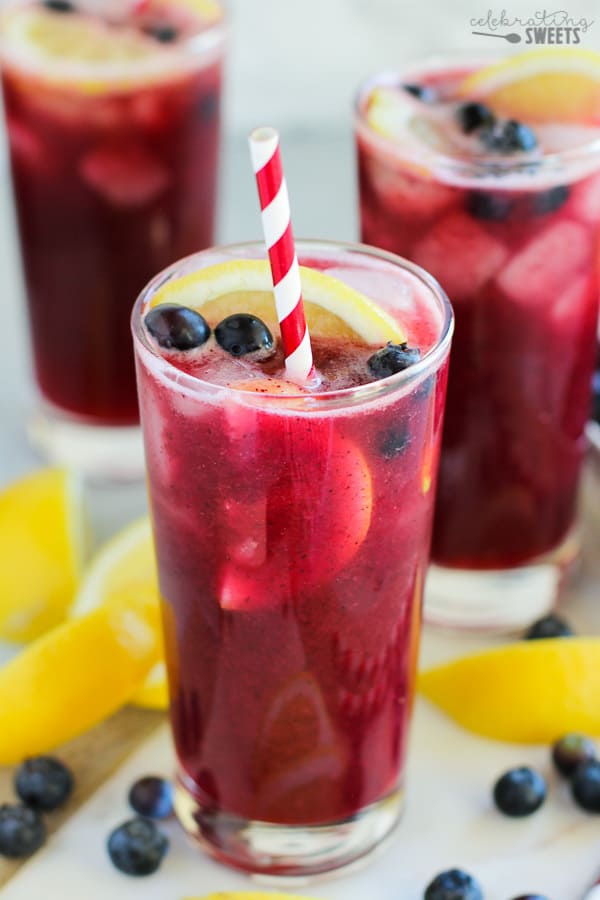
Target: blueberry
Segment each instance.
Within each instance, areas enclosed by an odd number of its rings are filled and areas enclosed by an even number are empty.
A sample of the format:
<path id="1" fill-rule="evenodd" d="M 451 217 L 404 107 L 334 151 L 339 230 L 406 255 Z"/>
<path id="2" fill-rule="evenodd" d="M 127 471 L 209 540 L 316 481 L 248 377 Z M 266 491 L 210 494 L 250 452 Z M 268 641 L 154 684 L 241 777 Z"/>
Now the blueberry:
<path id="1" fill-rule="evenodd" d="M 107 846 L 109 855 L 113 865 L 123 873 L 134 876 L 144 876 L 152 874 L 158 869 L 168 849 L 168 840 L 156 827 L 152 821 L 140 817 L 136 817 L 124 823 L 115 829 L 109 836 Z"/>
<path id="2" fill-rule="evenodd" d="M 239 313 L 226 317 L 215 329 L 215 337 L 219 345 L 226 351 L 236 357 L 252 354 L 258 359 L 265 359 L 273 355 L 275 348 L 273 337 L 267 326 L 258 318 L 252 315 L 244 313 Z"/>
<path id="3" fill-rule="evenodd" d="M 472 191 L 467 194 L 466 201 L 466 207 L 468 212 L 475 218 L 487 221 L 501 221 L 507 219 L 512 211 L 514 206 L 514 202 L 512 198 L 503 192 L 488 193 L 483 191 Z"/>
<path id="4" fill-rule="evenodd" d="M 459 869 L 451 869 L 437 875 L 427 887 L 424 896 L 424 900 L 483 900 L 483 893 L 477 881 L 469 874 Z"/>
<path id="5" fill-rule="evenodd" d="M 586 811 L 600 813 L 600 761 L 596 760 L 591 760 L 581 764 L 575 771 L 572 777 L 571 784 L 572 795 L 577 804 Z"/>
<path id="6" fill-rule="evenodd" d="M 43 0 L 43 5 L 53 11 L 61 13 L 68 13 L 76 11 L 73 3 L 69 2 L 69 0 Z"/>
<path id="7" fill-rule="evenodd" d="M 416 363 L 420 360 L 420 352 L 418 348 L 410 348 L 406 342 L 399 344 L 394 344 L 389 341 L 385 347 L 377 351 L 368 359 L 367 364 L 370 373 L 377 379 L 381 379 L 404 370 Z"/>
<path id="8" fill-rule="evenodd" d="M 506 120 L 506 121 L 481 128 L 479 132 L 479 137 L 488 150 L 503 155 L 518 152 L 529 152 L 537 147 L 537 138 L 530 127 L 514 120 Z"/>
<path id="9" fill-rule="evenodd" d="M 456 117 L 461 128 L 464 133 L 469 134 L 478 129 L 484 126 L 492 126 L 495 121 L 495 117 L 492 111 L 484 104 L 477 102 L 469 102 L 458 107 L 456 111 Z"/>
<path id="10" fill-rule="evenodd" d="M 147 29 L 147 33 L 156 40 L 162 43 L 171 43 L 177 40 L 178 36 L 178 32 L 174 27 L 167 25 L 156 25 Z"/>
<path id="11" fill-rule="evenodd" d="M 543 895 L 535 894 L 536 895 L 529 894 L 527 895 L 521 895 L 518 897 L 512 899 L 514 900 L 548 900 L 548 898 Z"/>
<path id="12" fill-rule="evenodd" d="M 196 348 L 204 344 L 210 336 L 210 328 L 206 321 L 200 313 L 190 308 L 174 304 L 164 304 L 156 307 L 147 314 L 144 321 L 147 329 L 161 347 L 169 349 L 184 351 Z"/>
<path id="13" fill-rule="evenodd" d="M 536 771 L 529 767 L 518 767 L 510 770 L 500 777 L 494 786 L 493 795 L 496 806 L 505 815 L 513 817 L 523 817 L 534 813 L 543 803 L 546 797 L 546 784 L 544 778 Z"/>
<path id="14" fill-rule="evenodd" d="M 569 196 L 570 192 L 569 187 L 565 185 L 559 185 L 545 191 L 540 192 L 534 195 L 533 202 L 533 210 L 535 215 L 544 215 L 556 211 L 565 203 Z"/>
<path id="15" fill-rule="evenodd" d="M 408 93 L 417 99 L 425 103 L 433 103 L 437 101 L 438 97 L 434 89 L 428 86 L 411 83 L 401 85 L 403 89 Z"/>
<path id="16" fill-rule="evenodd" d="M 592 412 L 591 414 L 593 419 L 600 424 L 600 369 L 594 373 L 592 380 Z"/>
<path id="17" fill-rule="evenodd" d="M 212 91 L 202 97 L 197 108 L 198 112 L 198 119 L 203 122 L 209 122 L 216 118 L 219 108 L 219 97 L 217 93 Z"/>
<path id="18" fill-rule="evenodd" d="M 144 817 L 160 819 L 168 818 L 173 813 L 173 785 L 168 781 L 157 776 L 146 776 L 136 781 L 131 788 L 129 794 L 129 804 L 135 812 Z"/>
<path id="19" fill-rule="evenodd" d="M 42 846 L 46 837 L 46 829 L 43 819 L 37 811 L 20 804 L 1 804 L 0 809 L 0 856 L 11 858 L 23 858 L 32 854 Z"/>
<path id="20" fill-rule="evenodd" d="M 16 792 L 20 799 L 26 804 L 36 810 L 47 812 L 55 810 L 64 804 L 72 793 L 74 782 L 71 772 L 60 760 L 46 755 L 26 760 L 17 770 L 14 783 Z"/>
<path id="21" fill-rule="evenodd" d="M 404 426 L 392 427 L 392 428 L 384 433 L 379 446 L 380 454 L 386 459 L 392 459 L 402 454 L 410 443 L 410 437 L 408 429 Z"/>
<path id="22" fill-rule="evenodd" d="M 557 770 L 563 775 L 570 777 L 581 764 L 594 760 L 596 756 L 596 748 L 594 742 L 585 735 L 574 733 L 562 736 L 552 747 L 552 760 Z"/>
<path id="23" fill-rule="evenodd" d="M 574 633 L 570 626 L 565 620 L 558 616 L 551 614 L 541 618 L 532 624 L 525 634 L 524 639 L 529 640 L 573 636 Z"/>

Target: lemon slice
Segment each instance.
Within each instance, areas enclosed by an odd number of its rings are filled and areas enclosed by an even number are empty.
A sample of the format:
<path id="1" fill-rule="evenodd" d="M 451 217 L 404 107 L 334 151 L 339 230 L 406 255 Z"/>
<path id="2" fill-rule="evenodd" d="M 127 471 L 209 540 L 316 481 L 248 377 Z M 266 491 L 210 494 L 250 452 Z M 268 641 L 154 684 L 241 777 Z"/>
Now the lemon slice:
<path id="1" fill-rule="evenodd" d="M 75 86 L 78 91 L 93 94 L 141 85 L 164 78 L 186 66 L 197 65 L 193 55 L 182 53 L 180 45 L 161 44 L 140 29 L 129 27 L 116 27 L 99 17 L 73 14 L 59 15 L 39 5 L 8 9 L 0 19 L 2 38 L 1 50 L 3 59 L 17 70 L 27 72 L 43 81 Z M 182 0 L 181 5 L 209 22 L 222 16 L 222 10 L 211 0 Z"/>
<path id="2" fill-rule="evenodd" d="M 563 734 L 572 731 L 600 736 L 600 638 L 562 638 L 520 642 L 462 658 L 421 673 L 419 681 L 420 692 L 464 727 L 479 734 L 499 740 L 521 743 L 551 743 Z"/>
<path id="3" fill-rule="evenodd" d="M 277 321 L 269 263 L 262 260 L 235 260 L 217 264 L 167 282 L 152 297 L 151 306 L 167 303 L 175 303 L 200 310 L 210 324 L 216 324 L 228 315 L 241 311 L 255 315 L 276 329 Z M 406 341 L 406 334 L 402 327 L 393 317 L 367 297 L 334 277 L 302 265 L 300 269 L 306 319 L 310 333 L 316 336 L 358 339 L 368 344 L 380 345 L 388 341 L 399 343 Z"/>
<path id="4" fill-rule="evenodd" d="M 82 496 L 79 483 L 75 477 L 61 470 L 45 469 L 21 479 L 0 493 L 0 637 L 14 641 L 29 641 L 63 620 L 72 601 L 81 573 L 84 551 L 83 545 L 84 523 Z"/>
<path id="5" fill-rule="evenodd" d="M 44 753 L 87 730 L 121 707 L 142 683 L 161 653 L 159 611 L 154 598 L 129 590 L 123 594 L 118 593 L 93 612 L 60 625 L 29 645 L 0 670 L 0 735 L 0 764 L 13 764 L 28 756 Z"/>
<path id="6" fill-rule="evenodd" d="M 146 517 L 133 523 L 110 539 L 93 559 L 85 574 L 71 610 L 71 617 L 78 618 L 85 615 L 112 601 L 115 596 L 125 598 L 129 595 L 146 597 L 158 607 L 159 592 L 150 520 Z M 138 705 L 154 709 L 167 709 L 168 697 L 165 666 L 162 658 L 153 668 L 133 701 Z"/>
<path id="7" fill-rule="evenodd" d="M 582 123 L 600 122 L 600 52 L 572 47 L 549 47 L 513 56 L 477 71 L 466 78 L 459 87 L 459 97 L 472 100 L 483 100 L 491 106 L 494 112 L 528 122 L 547 122 L 568 121 Z"/>

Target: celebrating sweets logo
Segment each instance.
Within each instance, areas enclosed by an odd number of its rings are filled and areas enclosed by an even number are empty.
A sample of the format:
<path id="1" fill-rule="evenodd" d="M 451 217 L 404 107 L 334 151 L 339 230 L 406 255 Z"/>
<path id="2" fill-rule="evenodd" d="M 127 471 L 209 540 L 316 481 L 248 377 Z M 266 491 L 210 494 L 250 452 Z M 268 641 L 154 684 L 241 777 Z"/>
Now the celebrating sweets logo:
<path id="1" fill-rule="evenodd" d="M 531 17 L 509 16 L 504 9 L 499 14 L 489 9 L 485 17 L 471 18 L 470 23 L 474 35 L 499 38 L 513 44 L 559 45 L 580 44 L 584 36 L 594 23 L 594 19 L 576 18 L 569 15 L 566 10 L 558 10 L 550 12 L 545 10 L 536 11 Z"/>

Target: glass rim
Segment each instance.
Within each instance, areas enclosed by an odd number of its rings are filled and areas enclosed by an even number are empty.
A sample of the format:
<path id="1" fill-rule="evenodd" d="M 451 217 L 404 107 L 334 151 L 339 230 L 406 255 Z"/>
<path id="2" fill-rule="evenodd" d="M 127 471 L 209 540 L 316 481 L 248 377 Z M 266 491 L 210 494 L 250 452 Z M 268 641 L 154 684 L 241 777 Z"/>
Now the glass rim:
<path id="1" fill-rule="evenodd" d="M 145 287 L 136 299 L 131 316 L 131 329 L 137 354 L 139 346 L 160 363 L 163 371 L 174 385 L 188 389 L 193 393 L 210 391 L 214 394 L 236 396 L 251 404 L 287 407 L 293 412 L 304 407 L 306 411 L 315 411 L 327 406 L 351 406 L 373 401 L 421 379 L 440 366 L 448 354 L 454 330 L 454 316 L 452 307 L 446 293 L 436 279 L 419 266 L 404 258 L 384 250 L 356 242 L 297 238 L 295 242 L 299 253 L 305 251 L 344 252 L 377 259 L 390 264 L 413 276 L 424 286 L 442 314 L 439 333 L 433 345 L 419 361 L 403 371 L 383 379 L 352 387 L 319 393 L 280 394 L 261 392 L 257 394 L 238 390 L 234 387 L 216 384 L 183 372 L 161 354 L 149 337 L 143 324 L 142 310 L 152 294 L 185 264 L 211 253 L 233 254 L 257 250 L 266 258 L 265 244 L 260 241 L 241 242 L 207 248 L 180 259 L 157 274 Z"/>
<path id="2" fill-rule="evenodd" d="M 76 88 L 87 78 L 94 77 L 106 84 L 106 89 L 87 94 L 91 98 L 102 97 L 108 92 L 120 93 L 139 89 L 140 85 L 152 87 L 156 81 L 146 82 L 147 78 L 171 80 L 175 76 L 207 66 L 221 58 L 229 33 L 229 16 L 227 0 L 217 0 L 220 11 L 219 17 L 172 45 L 161 45 L 160 65 L 156 64 L 158 57 L 141 60 L 137 58 L 117 64 L 111 63 L 102 64 L 86 61 L 73 61 L 62 57 L 49 64 L 46 56 L 33 59 L 23 54 L 10 52 L 11 42 L 4 32 L 4 21 L 14 9 L 28 5 L 26 0 L 10 0 L 2 5 L 0 0 L 0 64 L 23 75 L 35 77 L 51 85 L 57 85 L 69 90 Z M 168 60 L 176 60 L 178 55 L 186 59 L 187 64 L 174 65 L 165 60 L 165 49 L 169 54 Z M 124 77 L 128 81 L 123 84 Z"/>
<path id="3" fill-rule="evenodd" d="M 427 147 L 427 155 L 450 172 L 471 177 L 525 173 L 530 172 L 532 165 L 536 166 L 535 174 L 569 164 L 574 164 L 600 155 L 600 136 L 594 140 L 564 150 L 544 153 L 534 159 L 511 160 L 499 155 L 489 154 L 478 157 L 455 156 Z M 355 127 L 362 126 L 374 143 L 403 158 L 399 142 L 378 133 L 371 127 L 365 114 L 364 102 L 375 86 L 398 84 L 407 73 L 455 67 L 469 61 L 477 65 L 504 58 L 498 55 L 482 56 L 462 56 L 458 53 L 453 56 L 430 56 L 398 68 L 380 70 L 364 78 L 355 91 L 353 106 Z"/>

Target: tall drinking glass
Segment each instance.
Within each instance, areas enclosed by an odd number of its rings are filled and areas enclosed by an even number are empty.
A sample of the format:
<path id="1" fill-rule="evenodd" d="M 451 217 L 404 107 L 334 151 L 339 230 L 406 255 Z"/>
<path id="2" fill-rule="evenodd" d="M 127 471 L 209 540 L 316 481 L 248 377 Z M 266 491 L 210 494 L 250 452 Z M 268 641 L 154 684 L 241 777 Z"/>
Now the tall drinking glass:
<path id="1" fill-rule="evenodd" d="M 333 869 L 366 854 L 394 828 L 402 806 L 404 765 L 420 629 L 422 589 L 427 563 L 452 320 L 449 304 L 436 283 L 420 269 L 393 256 L 364 246 L 303 242 L 298 245 L 299 262 L 359 290 L 401 321 L 410 344 L 421 348 L 421 361 L 392 377 L 326 392 L 292 386 L 278 365 L 234 360 L 211 339 L 204 348 L 186 353 L 160 349 L 143 322 L 156 294 L 171 283 L 176 297 L 181 284 L 193 306 L 195 278 L 204 297 L 220 294 L 210 282 L 215 264 L 266 258 L 258 244 L 203 251 L 162 272 L 141 295 L 132 314 L 139 390 L 162 604 L 171 701 L 171 719 L 178 761 L 177 811 L 184 826 L 213 856 L 242 869 L 276 875 L 310 874 Z M 317 369 L 335 379 L 354 378 L 373 348 L 334 335 L 318 336 L 324 313 L 312 318 L 310 288 L 304 291 Z M 236 285 L 236 266 L 223 282 L 241 313 L 257 300 L 256 295 Z"/>
<path id="2" fill-rule="evenodd" d="M 225 31 L 221 6 L 213 0 L 192 4 L 186 0 L 149 0 L 144 4 L 66 0 L 18 0 L 5 5 L 0 17 L 2 82 L 17 216 L 27 293 L 39 409 L 30 429 L 34 442 L 53 460 L 74 465 L 95 474 L 139 474 L 143 466 L 129 322 L 130 303 L 154 272 L 178 258 L 213 242 L 219 135 L 221 79 Z"/>
<path id="3" fill-rule="evenodd" d="M 589 410 L 599 293 L 598 243 L 600 235 L 600 128 L 584 122 L 525 123 L 497 116 L 462 93 L 460 86 L 482 66 L 453 62 L 436 62 L 375 77 L 361 88 L 355 110 L 363 240 L 410 258 L 437 277 L 453 304 L 456 320 L 432 548 L 433 565 L 427 585 L 426 614 L 431 621 L 458 627 L 510 630 L 524 626 L 554 607 L 565 573 L 577 556 L 579 545 L 576 516 L 577 487 L 585 447 L 584 428 Z"/>

